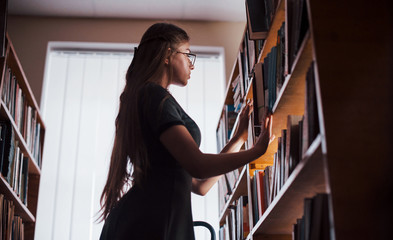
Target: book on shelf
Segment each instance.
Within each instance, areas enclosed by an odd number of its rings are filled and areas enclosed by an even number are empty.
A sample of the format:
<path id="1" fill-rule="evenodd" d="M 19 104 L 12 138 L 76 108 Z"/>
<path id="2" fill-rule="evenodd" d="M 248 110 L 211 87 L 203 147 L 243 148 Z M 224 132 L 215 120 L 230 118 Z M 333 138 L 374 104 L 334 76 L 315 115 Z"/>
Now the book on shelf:
<path id="1" fill-rule="evenodd" d="M 280 145 L 278 146 L 277 155 L 277 161 L 278 165 L 277 166 L 277 170 L 278 178 L 276 188 L 276 195 L 281 188 L 284 184 L 285 176 L 284 178 L 285 168 L 285 160 L 287 148 L 286 149 L 287 143 L 287 136 L 288 130 L 286 129 L 282 129 L 281 132 L 282 133 L 281 138 Z"/>
<path id="2" fill-rule="evenodd" d="M 242 240 L 246 238 L 250 231 L 249 221 L 247 213 L 248 213 L 248 196 L 241 196 L 236 200 L 228 208 L 229 212 L 225 218 L 225 224 L 220 227 L 219 234 L 219 239 L 228 240 L 238 240 L 238 239 Z"/>
<path id="3" fill-rule="evenodd" d="M 10 175 L 9 177 L 10 173 L 9 169 L 11 168 L 12 160 L 14 155 L 15 147 L 15 140 L 14 131 L 9 122 L 5 121 L 1 121 L 0 124 L 1 124 L 3 129 L 5 129 L 5 141 L 3 150 L 2 154 L 3 158 L 1 163 L 2 167 L 1 171 L 6 180 L 9 181 Z"/>
<path id="4" fill-rule="evenodd" d="M 265 41 L 266 40 L 260 39 L 254 40 L 255 42 L 255 50 L 257 59 L 258 59 L 262 51 Z"/>
<path id="5" fill-rule="evenodd" d="M 311 220 L 312 207 L 313 199 L 311 198 L 305 198 L 304 201 L 304 233 L 305 231 L 304 238 L 306 240 L 310 240 L 311 223 L 312 219 Z"/>
<path id="6" fill-rule="evenodd" d="M 285 22 L 283 22 L 280 28 L 277 33 L 277 40 L 276 44 L 277 48 L 277 64 L 276 62 L 277 68 L 276 74 L 277 82 L 277 96 L 283 85 L 285 80 L 285 76 L 288 75 L 287 58 L 287 51 L 285 47 L 286 38 L 285 35 Z"/>
<path id="7" fill-rule="evenodd" d="M 274 155 L 273 169 L 272 187 L 271 187 L 272 189 L 270 197 L 270 202 L 272 202 L 279 191 L 280 190 L 281 176 L 281 164 L 279 156 L 278 158 L 279 152 L 276 152 Z M 283 140 L 282 139 L 280 136 L 278 139 L 279 143 Z M 279 150 L 280 148 L 277 150 Z"/>
<path id="8" fill-rule="evenodd" d="M 261 217 L 266 209 L 266 204 L 267 206 L 266 200 L 265 187 L 264 180 L 265 182 L 264 175 L 264 171 L 260 170 L 256 170 L 254 173 L 254 179 L 256 186 L 256 191 L 257 201 L 255 202 L 258 208 L 258 219 Z"/>
<path id="9" fill-rule="evenodd" d="M 271 112 L 273 111 L 273 107 L 276 100 L 277 94 L 277 80 L 276 76 L 277 66 L 277 46 L 273 46 L 275 47 L 272 47 L 271 52 L 267 55 L 270 55 L 269 59 L 268 78 L 269 101 L 268 104 L 269 111 Z"/>
<path id="10" fill-rule="evenodd" d="M 241 109 L 244 96 L 245 92 L 244 84 L 242 80 L 241 74 L 240 74 L 233 80 L 232 84 L 233 98 L 234 103 L 233 105 L 234 107 L 233 112 L 238 113 L 239 113 Z"/>
<path id="11" fill-rule="evenodd" d="M 293 233 L 292 231 L 293 240 L 329 240 L 331 235 L 330 230 L 329 213 L 328 194 L 324 193 L 318 193 L 313 197 L 304 199 L 304 209 L 303 216 L 297 220 L 293 227 Z"/>
<path id="12" fill-rule="evenodd" d="M 246 4 L 247 26 L 250 35 L 250 39 L 266 39 L 269 28 L 267 21 L 265 6 L 265 1 L 251 0 L 246 0 L 245 2 Z"/>
<path id="13" fill-rule="evenodd" d="M 256 40 L 259 39 L 265 39 L 267 36 L 278 4 L 278 0 L 246 0 L 246 4 L 247 28 L 250 33 L 250 39 Z"/>
<path id="14" fill-rule="evenodd" d="M 225 119 L 226 137 L 226 141 L 224 145 L 225 145 L 230 138 L 233 131 L 234 131 L 235 123 L 237 116 L 237 114 L 235 110 L 235 106 L 231 104 L 227 104 L 229 105 L 225 105 Z"/>
<path id="15" fill-rule="evenodd" d="M 287 44 L 288 52 L 288 59 L 289 71 L 292 67 L 299 50 L 302 42 L 309 28 L 308 16 L 306 2 L 305 0 L 287 0 L 287 9 L 286 13 L 287 25 L 287 32 L 288 40 Z"/>
<path id="16" fill-rule="evenodd" d="M 264 84 L 263 71 L 263 64 L 258 62 L 255 66 L 254 70 L 253 87 L 253 91 L 254 121 L 254 125 L 260 125 L 263 120 L 263 110 L 265 107 L 265 91 L 266 89 Z M 259 136 L 259 130 L 256 134 L 256 136 Z"/>
<path id="17" fill-rule="evenodd" d="M 247 89 L 249 85 L 250 77 L 249 71 L 250 67 L 248 64 L 248 55 L 246 43 L 245 39 L 243 39 L 242 44 L 242 46 L 239 52 L 238 60 L 239 62 L 239 70 L 241 78 L 241 81 L 243 85 L 244 90 L 246 90 Z"/>
<path id="18" fill-rule="evenodd" d="M 271 191 L 270 189 L 272 176 L 271 167 L 272 166 L 268 166 L 263 169 L 258 169 L 254 170 L 254 174 L 252 178 L 251 177 L 252 195 L 253 219 L 255 223 L 260 219 L 270 204 L 270 196 Z"/>
<path id="19" fill-rule="evenodd" d="M 248 196 L 241 196 L 240 198 L 242 202 L 242 204 L 241 204 L 243 209 L 242 222 L 243 229 L 242 233 L 243 235 L 243 239 L 247 238 L 248 234 L 249 235 L 251 228 L 250 230 L 249 213 L 249 209 Z"/>
<path id="20" fill-rule="evenodd" d="M 14 150 L 15 148 L 14 154 L 10 163 L 10 166 L 8 170 L 9 171 L 8 174 L 7 181 L 13 190 L 15 190 L 15 186 L 16 180 L 18 176 L 19 158 L 20 154 L 19 141 L 16 140 L 14 143 Z"/>
<path id="21" fill-rule="evenodd" d="M 267 14 L 266 13 L 267 21 L 268 25 L 270 26 L 272 23 L 274 16 L 276 12 L 277 7 L 280 0 L 265 0 L 265 7 Z"/>
<path id="22" fill-rule="evenodd" d="M 252 39 L 250 39 L 249 32 L 248 28 L 247 30 L 246 28 L 245 38 L 245 42 L 247 47 L 248 59 L 249 70 L 249 74 L 251 74 L 253 70 L 253 66 L 255 65 L 257 57 L 258 57 L 256 47 L 256 41 Z"/>
<path id="23" fill-rule="evenodd" d="M 1 239 L 24 239 L 24 224 L 21 217 L 15 214 L 15 206 L 13 202 L 9 200 L 6 199 L 3 194 L 0 194 L 0 233 Z"/>
<path id="24" fill-rule="evenodd" d="M 295 167 L 299 162 L 300 161 L 301 143 L 302 143 L 301 138 L 301 132 L 299 131 L 301 123 L 303 120 L 303 116 L 295 115 L 288 115 L 287 122 L 286 146 L 285 157 L 285 164 L 284 183 L 288 178 L 290 174 L 291 174 Z"/>
<path id="25" fill-rule="evenodd" d="M 224 109 L 219 120 L 218 126 L 216 130 L 216 136 L 217 152 L 220 152 L 225 145 L 226 141 L 225 125 L 224 112 L 225 111 Z"/>
<path id="26" fill-rule="evenodd" d="M 252 209 L 252 217 L 254 225 L 258 222 L 259 218 L 258 201 L 258 195 L 257 184 L 255 175 L 255 171 L 254 170 L 254 175 L 255 176 L 251 177 L 251 199 L 252 205 L 251 203 Z"/>
<path id="27" fill-rule="evenodd" d="M 21 175 L 19 185 L 20 185 L 19 189 L 19 193 L 20 197 L 21 198 L 23 203 L 27 206 L 27 201 L 28 177 L 28 169 L 29 161 L 28 157 L 23 157 L 22 162 L 23 160 L 21 171 Z"/>
<path id="28" fill-rule="evenodd" d="M 284 83 L 285 77 L 287 75 L 286 66 L 286 55 L 285 40 L 286 42 L 284 27 L 286 22 L 283 22 L 280 28 L 277 32 L 277 40 L 276 45 L 271 48 L 270 51 L 263 60 L 262 73 L 262 77 L 264 82 L 265 94 L 264 93 L 265 101 L 265 105 L 268 107 L 269 111 L 272 111 L 277 97 Z M 260 71 L 259 66 L 255 66 L 256 71 Z"/>
<path id="29" fill-rule="evenodd" d="M 7 135 L 7 131 L 9 131 L 9 125 L 5 123 L 7 122 L 0 121 L 0 172 L 2 172 L 4 159 L 7 154 L 5 154 L 6 146 L 7 142 L 6 139 Z"/>
<path id="30" fill-rule="evenodd" d="M 303 140 L 302 153 L 306 152 L 308 148 L 318 135 L 320 131 L 319 123 L 318 110 L 316 93 L 315 78 L 315 71 L 314 73 L 315 64 L 316 63 L 312 62 L 306 75 L 306 86 L 305 103 L 305 107 L 304 120 L 302 129 L 303 133 Z"/>
<path id="31" fill-rule="evenodd" d="M 243 230 L 244 232 L 243 225 L 243 216 L 244 212 L 243 209 L 243 205 L 242 198 L 239 198 L 236 203 L 235 208 L 236 206 L 236 212 L 235 210 L 236 216 L 236 232 L 235 239 L 242 239 L 243 237 Z"/>
<path id="32" fill-rule="evenodd" d="M 226 218 L 226 222 L 229 229 L 230 239 L 236 240 L 237 230 L 237 224 L 238 226 L 237 219 L 237 209 L 235 205 L 230 205 L 229 207 L 229 211 L 230 211 Z"/>
<path id="33" fill-rule="evenodd" d="M 272 166 L 266 166 L 264 170 L 263 181 L 264 186 L 265 198 L 266 209 L 268 208 L 271 203 L 271 189 L 273 174 L 272 170 Z"/>
<path id="34" fill-rule="evenodd" d="M 230 172 L 225 174 L 224 175 L 225 183 L 227 186 L 227 191 L 226 195 L 231 195 L 235 186 L 235 182 L 232 178 L 232 172 Z"/>
<path id="35" fill-rule="evenodd" d="M 247 139 L 245 143 L 245 149 L 250 149 L 254 146 L 256 133 L 254 125 L 254 112 L 252 112 L 250 117 L 249 119 L 248 128 L 248 132 Z"/>
<path id="36" fill-rule="evenodd" d="M 216 130 L 217 150 L 217 152 L 221 152 L 221 151 L 227 143 L 228 141 L 231 136 L 235 123 L 238 114 L 235 112 L 235 108 L 233 104 L 226 104 L 223 109 L 223 111 L 220 117 L 218 126 Z M 36 159 L 40 160 L 41 152 L 41 145 L 34 145 L 36 150 L 35 149 L 36 155 L 39 157 Z M 37 134 L 39 135 L 34 138 L 40 139 L 39 133 L 40 135 L 40 125 L 37 125 L 36 135 Z"/>
<path id="37" fill-rule="evenodd" d="M 226 203 L 228 199 L 228 191 L 229 193 L 228 187 L 226 182 L 225 177 L 222 177 L 218 180 L 217 185 L 218 183 L 218 188 L 219 208 L 219 214 L 221 214 L 224 209 Z"/>

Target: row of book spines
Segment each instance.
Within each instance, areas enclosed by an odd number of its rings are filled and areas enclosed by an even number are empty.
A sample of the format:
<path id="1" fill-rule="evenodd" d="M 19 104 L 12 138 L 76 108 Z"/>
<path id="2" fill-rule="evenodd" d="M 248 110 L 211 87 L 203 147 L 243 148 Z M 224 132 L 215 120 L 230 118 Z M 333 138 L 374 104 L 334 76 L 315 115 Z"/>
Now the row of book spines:
<path id="1" fill-rule="evenodd" d="M 245 97 L 246 93 L 249 88 L 251 81 L 252 71 L 256 61 L 256 52 L 259 51 L 258 46 L 255 44 L 259 44 L 258 43 L 252 40 L 250 40 L 248 30 L 246 29 L 237 59 L 239 67 L 239 78 L 242 85 L 243 92 L 242 92 L 241 96 L 241 100 Z"/>
<path id="2" fill-rule="evenodd" d="M 218 127 L 216 132 L 217 142 L 217 151 L 220 152 L 221 150 L 226 144 L 229 140 L 231 136 L 235 123 L 237 116 L 237 114 L 234 109 L 234 105 L 230 104 L 228 104 L 224 106 L 223 112 L 219 120 L 219 122 Z"/>
<path id="3" fill-rule="evenodd" d="M 304 201 L 304 213 L 302 217 L 297 219 L 293 226 L 292 239 L 295 240 L 329 240 L 331 239 L 329 215 L 329 208 L 328 199 L 329 195 L 325 193 L 320 193 L 315 196 L 311 198 L 306 198 Z"/>
<path id="4" fill-rule="evenodd" d="M 247 27 L 250 33 L 251 39 L 262 39 L 266 38 L 268 32 L 272 21 L 276 11 L 277 6 L 279 1 L 277 0 L 266 0 L 262 1 L 256 0 L 246 0 Z"/>
<path id="5" fill-rule="evenodd" d="M 27 204 L 28 168 L 29 159 L 21 150 L 19 146 L 19 141 L 15 140 L 14 136 L 14 132 L 12 128 L 8 125 L 4 123 L 0 123 L 0 160 L 1 172 L 5 179 L 9 185 L 19 197 L 26 206 Z"/>
<path id="6" fill-rule="evenodd" d="M 255 109 L 260 109 L 266 106 L 271 112 L 276 101 L 277 96 L 283 85 L 286 75 L 288 75 L 288 63 L 285 45 L 285 23 L 284 21 L 277 33 L 277 43 L 271 50 L 263 60 L 263 63 L 257 63 L 255 66 L 255 56 L 250 57 L 250 54 L 255 55 L 255 42 L 249 42 L 248 31 L 247 29 L 246 31 L 241 51 L 240 50 L 238 60 L 239 64 L 239 74 L 231 83 L 233 94 L 234 107 L 237 114 L 240 111 L 246 92 L 251 81 L 254 81 L 255 90 L 254 93 L 254 101 Z M 254 121 L 259 122 L 261 115 L 257 113 L 257 117 Z M 254 48 L 250 48 L 250 46 L 254 46 Z"/>
<path id="7" fill-rule="evenodd" d="M 272 111 L 278 95 L 284 83 L 285 77 L 288 73 L 286 65 L 285 46 L 285 21 L 281 27 L 278 31 L 277 43 L 266 56 L 263 60 L 263 62 L 257 63 L 254 68 L 253 81 L 255 88 L 254 92 L 256 96 L 254 96 L 255 108 L 260 109 L 266 107 L 271 111 Z M 262 114 L 257 114 L 257 119 L 258 121 Z"/>
<path id="8" fill-rule="evenodd" d="M 288 115 L 287 120 L 287 128 L 281 130 L 281 136 L 278 137 L 278 142 L 277 151 L 274 155 L 274 161 L 272 166 L 268 166 L 263 170 L 254 171 L 254 178 L 252 181 L 254 191 L 253 202 L 254 220 L 256 222 L 273 200 L 287 180 L 299 162 L 302 160 L 305 153 L 313 140 L 315 139 L 319 132 L 318 115 L 316 107 L 315 84 L 314 63 L 312 63 L 306 75 L 306 88 L 305 115 L 298 116 L 296 115 Z"/>
<path id="9" fill-rule="evenodd" d="M 274 199 L 274 198 L 280 190 L 289 176 L 302 158 L 302 137 L 301 130 L 303 116 L 288 115 L 288 129 L 283 129 L 280 137 L 278 137 L 278 147 L 277 151 L 274 155 L 274 162 L 272 166 L 267 166 L 264 170 L 258 169 L 254 171 L 254 176 L 251 180 L 253 192 L 253 209 L 255 222 L 257 222 L 267 208 Z"/>
<path id="10" fill-rule="evenodd" d="M 238 73 L 231 82 L 231 86 L 233 94 L 233 100 L 235 108 L 235 112 L 239 112 L 243 103 L 244 98 L 247 90 L 249 88 L 252 77 L 252 73 L 258 54 L 262 51 L 264 40 L 256 40 L 250 39 L 250 34 L 248 29 L 246 29 L 241 45 L 236 62 L 237 62 Z"/>
<path id="11" fill-rule="evenodd" d="M 289 67 L 292 68 L 292 66 L 300 48 L 302 42 L 309 28 L 308 14 L 307 9 L 306 0 L 287 0 L 287 9 L 286 14 L 287 12 L 288 28 L 288 55 Z"/>
<path id="12" fill-rule="evenodd" d="M 257 63 L 253 69 L 250 79 L 253 79 L 254 89 L 254 101 L 256 116 L 255 121 L 259 122 L 262 115 L 260 111 L 259 115 L 257 110 L 267 107 L 269 111 L 272 111 L 280 91 L 284 83 L 286 77 L 289 73 L 290 66 L 288 66 L 288 60 L 286 46 L 285 27 L 285 23 L 284 21 L 277 33 L 277 43 L 266 56 L 261 63 Z M 234 92 L 234 100 L 235 112 L 239 111 L 242 103 L 246 94 L 244 83 L 241 79 L 240 74 L 238 75 L 232 83 L 232 87 Z"/>
<path id="13" fill-rule="evenodd" d="M 257 223 L 259 219 L 260 219 L 270 203 L 269 196 L 269 190 L 268 192 L 270 179 L 267 179 L 270 177 L 267 171 L 261 170 L 255 170 L 254 175 L 251 179 L 252 204 L 252 210 L 254 223 Z M 265 170 L 268 168 L 266 166 Z"/>
<path id="14" fill-rule="evenodd" d="M 301 43 L 303 40 L 309 27 L 307 19 L 307 13 L 304 9 L 305 12 L 297 13 L 303 16 L 301 21 L 297 21 L 297 19 L 293 19 L 290 12 L 291 17 L 287 18 L 287 19 L 291 25 L 290 27 L 285 26 L 289 23 L 283 22 L 277 33 L 277 40 L 276 45 L 271 48 L 270 51 L 262 61 L 261 66 L 255 65 L 254 70 L 254 74 L 258 74 L 255 72 L 260 70 L 256 68 L 262 68 L 262 72 L 260 76 L 254 77 L 254 81 L 263 81 L 263 88 L 265 89 L 256 91 L 264 97 L 259 96 L 260 101 L 257 103 L 257 107 L 266 106 L 272 111 L 278 94 L 282 87 L 286 76 L 290 73 L 294 63 L 294 60 L 300 48 Z M 285 31 L 286 27 L 292 30 L 287 35 Z M 292 9 L 293 12 L 298 12 L 300 9 Z M 297 33 L 296 37 L 291 36 L 296 33 Z M 305 4 L 300 7 L 303 9 Z M 292 31 L 293 28 L 296 31 Z"/>
<path id="15" fill-rule="evenodd" d="M 250 38 L 254 40 L 267 38 L 271 25 L 275 16 L 279 1 L 277 0 L 266 0 L 262 1 L 256 0 L 246 0 L 247 28 Z M 286 15 L 285 18 L 289 24 L 287 28 L 287 35 L 289 39 L 288 43 L 289 61 L 292 64 L 302 40 L 309 27 L 307 8 L 305 0 L 289 0 L 285 2 Z"/>
<path id="16" fill-rule="evenodd" d="M 220 225 L 219 234 L 219 240 L 241 240 L 246 239 L 250 231 L 250 227 L 248 213 L 248 196 L 241 196 L 238 200 L 234 201 L 233 205 L 229 206 L 229 213 L 226 217 L 225 222 L 221 227 Z"/>
<path id="17" fill-rule="evenodd" d="M 303 134 L 307 131 L 303 131 L 303 116 L 289 115 L 287 121 L 287 129 L 283 129 L 280 137 L 278 137 L 278 147 L 277 151 L 274 155 L 274 162 L 273 166 L 268 166 L 263 170 L 255 170 L 253 179 L 251 180 L 253 188 L 253 210 L 255 223 L 261 217 L 263 213 L 273 200 L 284 184 L 294 169 L 302 158 L 303 154 L 307 149 L 303 140 Z M 236 178 L 231 178 L 235 181 L 228 181 L 230 175 L 225 175 L 226 185 L 227 188 L 221 191 L 223 194 L 221 202 L 221 206 L 225 205 L 227 199 L 225 198 L 231 194 L 231 189 L 235 184 L 237 180 Z"/>
<path id="18" fill-rule="evenodd" d="M 256 202 L 263 202 L 258 204 L 265 207 L 259 210 L 260 217 L 273 200 L 297 165 L 302 157 L 302 143 L 301 136 L 302 116 L 294 116 L 290 115 L 288 118 L 288 129 L 283 129 L 280 137 L 278 137 L 278 147 L 277 151 L 274 155 L 274 162 L 272 166 L 268 166 L 263 170 L 257 170 L 255 174 L 257 183 L 261 181 L 259 185 L 255 184 L 256 190 L 262 192 L 264 195 L 257 195 L 258 197 Z"/>
<path id="19" fill-rule="evenodd" d="M 25 140 L 27 146 L 32 153 L 35 158 L 39 158 L 38 154 L 39 152 L 40 133 L 41 125 L 38 120 L 37 111 L 30 105 L 29 105 L 25 94 L 20 86 L 16 77 L 12 72 L 11 67 L 10 69 L 7 65 L 4 74 L 4 81 L 2 85 L 2 99 L 14 121 L 17 128 Z"/>
<path id="20" fill-rule="evenodd" d="M 278 136 L 278 146 L 277 151 L 274 155 L 273 175 L 274 174 L 276 178 L 272 181 L 276 184 L 273 189 L 272 195 L 275 196 L 287 180 L 289 176 L 303 157 L 304 146 L 303 139 L 303 116 L 289 115 L 288 118 L 287 129 L 282 129 L 280 138 Z"/>
<path id="21" fill-rule="evenodd" d="M 234 104 L 233 103 L 235 113 L 239 113 L 242 106 L 244 96 L 245 92 L 245 86 L 239 74 L 232 83 L 233 98 Z"/>
<path id="22" fill-rule="evenodd" d="M 219 193 L 219 210 L 221 213 L 223 209 L 228 200 L 229 200 L 235 189 L 236 183 L 239 179 L 240 173 L 241 172 L 237 169 L 224 174 L 218 181 Z"/>
<path id="23" fill-rule="evenodd" d="M 283 23 L 277 34 L 277 39 L 276 46 L 270 49 L 264 51 L 270 51 L 263 60 L 264 64 L 264 72 L 265 90 L 269 90 L 264 93 L 267 100 L 265 104 L 271 111 L 275 103 L 277 94 L 280 90 L 285 79 L 285 76 L 289 74 L 301 44 L 309 27 L 307 9 L 305 0 L 299 1 L 288 1 L 288 15 L 286 18 L 290 24 L 287 26 Z M 242 90 L 248 89 L 248 86 L 251 81 L 255 66 L 257 57 L 262 49 L 263 43 L 263 37 L 261 41 L 253 34 L 252 25 L 259 25 L 256 29 L 267 32 L 274 16 L 278 1 L 272 0 L 259 1 L 249 0 L 246 3 L 248 19 L 247 26 L 237 60 L 239 67 L 239 74 L 233 82 L 239 82 L 239 87 L 231 86 L 235 90 L 234 99 L 235 105 L 239 110 L 245 93 Z M 254 8 L 248 9 L 248 6 L 261 5 L 257 10 Z"/>
<path id="24" fill-rule="evenodd" d="M 17 145 L 18 142 L 16 140 L 16 150 L 14 155 L 13 160 L 10 165 L 11 165 L 10 174 L 7 174 L 11 177 L 7 177 L 7 181 L 10 185 L 10 186 L 26 206 L 27 204 L 27 198 L 28 176 L 28 165 L 29 159 L 21 152 L 19 147 Z"/>
<path id="25" fill-rule="evenodd" d="M 21 217 L 17 215 L 15 215 L 15 207 L 12 201 L 5 199 L 4 195 L 0 193 L 0 209 L 1 213 L 0 220 L 0 231 L 1 239 L 8 240 L 23 240 L 24 238 L 24 224 Z"/>

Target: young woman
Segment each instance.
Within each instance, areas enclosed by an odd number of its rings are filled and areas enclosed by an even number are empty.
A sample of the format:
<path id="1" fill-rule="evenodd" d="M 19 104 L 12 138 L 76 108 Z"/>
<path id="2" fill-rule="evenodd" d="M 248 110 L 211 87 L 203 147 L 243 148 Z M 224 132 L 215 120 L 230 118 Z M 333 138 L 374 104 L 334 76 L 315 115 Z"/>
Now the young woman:
<path id="1" fill-rule="evenodd" d="M 126 76 L 126 85 L 120 97 L 120 107 L 116 122 L 116 132 L 107 181 L 101 197 L 102 209 L 102 218 L 105 222 L 100 239 L 115 239 L 190 240 L 194 239 L 193 222 L 191 211 L 191 191 L 197 194 L 204 195 L 218 179 L 220 175 L 240 167 L 265 153 L 270 139 L 271 118 L 267 116 L 261 135 L 252 149 L 238 152 L 247 138 L 248 118 L 251 112 L 251 104 L 247 104 L 241 112 L 239 125 L 233 137 L 219 154 L 204 154 L 199 149 L 201 138 L 199 128 L 191 118 L 186 114 L 167 89 L 171 84 L 186 86 L 194 66 L 195 56 L 190 52 L 189 38 L 186 32 L 175 25 L 164 23 L 158 23 L 151 26 L 142 37 Z"/>

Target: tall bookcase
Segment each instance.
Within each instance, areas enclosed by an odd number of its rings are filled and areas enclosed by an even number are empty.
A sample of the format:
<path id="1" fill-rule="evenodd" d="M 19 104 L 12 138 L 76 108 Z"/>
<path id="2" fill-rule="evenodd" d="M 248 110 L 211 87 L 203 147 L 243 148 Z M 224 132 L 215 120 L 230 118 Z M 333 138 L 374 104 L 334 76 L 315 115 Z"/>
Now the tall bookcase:
<path id="1" fill-rule="evenodd" d="M 45 131 L 45 126 L 39 111 L 39 108 L 35 99 L 9 36 L 6 33 L 5 56 L 0 60 L 1 66 L 1 83 L 0 87 L 1 99 L 0 103 L 1 157 L 0 198 L 2 230 L 2 239 L 12 239 L 8 236 L 13 235 L 13 239 L 34 239 L 34 234 L 41 168 L 42 161 L 41 157 L 43 148 Z"/>
<path id="2" fill-rule="evenodd" d="M 393 5 L 391 0 L 372 3 L 366 1 L 278 0 L 261 0 L 265 6 L 260 16 L 265 24 L 257 33 L 250 34 L 250 24 L 258 18 L 246 2 L 248 19 L 243 40 L 229 80 L 223 111 L 217 129 L 220 149 L 230 137 L 232 128 L 236 127 L 236 116 L 227 113 L 250 99 L 256 100 L 261 93 L 256 84 L 259 66 L 269 64 L 269 56 L 281 46 L 279 41 L 285 41 L 282 58 L 273 60 L 284 68 L 280 77 L 280 70 L 274 69 L 274 92 L 263 92 L 266 106 L 271 108 L 274 116 L 273 134 L 277 137 L 269 146 L 265 155 L 222 179 L 220 185 L 220 235 L 232 234 L 236 237 L 228 239 L 298 239 L 302 232 L 304 239 L 388 239 L 392 236 L 393 196 L 392 158 L 393 108 Z M 283 129 L 289 129 L 288 116 L 307 116 L 316 119 L 316 125 L 303 121 L 300 125 L 300 153 L 300 158 L 279 188 L 270 199 L 260 215 L 255 218 L 255 206 L 259 203 L 253 199 L 256 192 L 254 186 L 256 169 L 263 171 L 272 184 L 274 177 L 271 166 L 277 164 L 275 155 L 280 147 Z M 321 210 L 325 221 L 319 237 L 312 238 L 309 227 L 313 228 L 313 215 L 307 216 L 310 210 L 309 200 L 322 193 L 326 198 L 325 209 Z M 293 11 L 303 1 L 305 5 L 306 19 L 299 19 L 298 29 L 302 23 L 308 25 L 295 50 L 292 44 L 297 30 L 293 22 L 300 13 Z M 249 141 L 244 148 L 250 147 L 255 139 L 256 123 L 250 120 L 252 126 L 249 130 Z M 305 127 L 318 133 L 305 144 L 303 135 Z M 299 231 L 302 217 L 307 219 L 305 229 Z M 248 36 L 262 36 L 263 39 L 252 41 Z M 237 90 L 239 81 L 243 84 L 242 90 Z M 238 208 L 239 201 L 244 206 L 242 210 Z M 272 71 L 265 67 L 262 72 Z M 273 84 L 265 81 L 269 87 Z M 236 100 L 240 93 L 241 99 Z"/>

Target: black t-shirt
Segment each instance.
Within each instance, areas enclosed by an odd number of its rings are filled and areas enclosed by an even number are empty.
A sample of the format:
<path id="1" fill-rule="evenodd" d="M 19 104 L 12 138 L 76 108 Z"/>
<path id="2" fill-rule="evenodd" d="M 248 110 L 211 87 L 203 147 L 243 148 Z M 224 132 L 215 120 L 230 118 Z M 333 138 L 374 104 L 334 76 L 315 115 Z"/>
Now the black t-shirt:
<path id="1" fill-rule="evenodd" d="M 167 90 L 156 84 L 150 83 L 141 91 L 140 102 L 140 111 L 142 130 L 145 143 L 147 147 L 150 166 L 146 176 L 146 180 L 142 186 L 134 186 L 125 194 L 109 215 L 105 223 L 100 239 L 133 239 L 142 240 L 147 239 L 156 240 L 194 240 L 193 222 L 191 208 L 191 181 L 192 177 L 188 174 L 159 141 L 160 134 L 171 126 L 178 125 L 184 125 L 188 130 L 197 144 L 200 145 L 201 135 L 198 127 L 195 123 L 184 111 Z"/>

